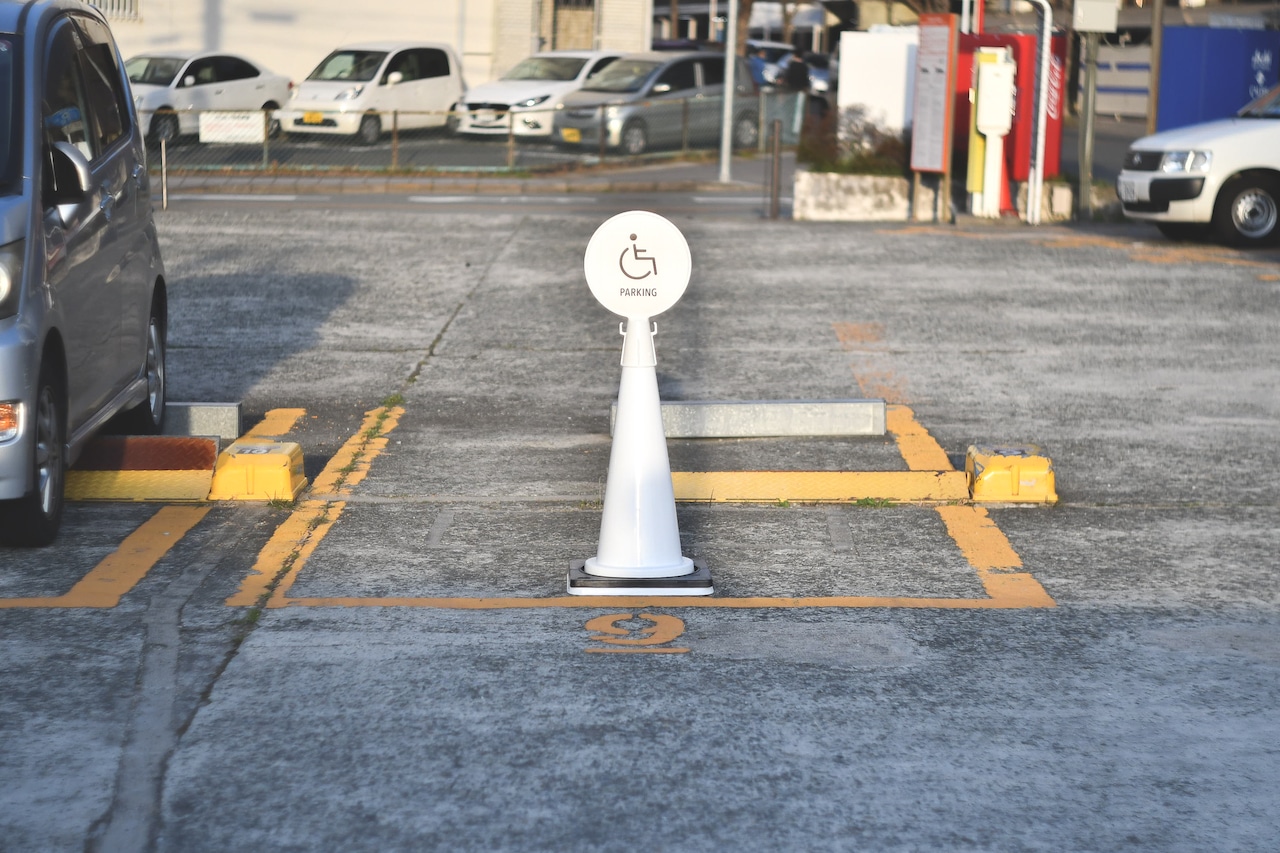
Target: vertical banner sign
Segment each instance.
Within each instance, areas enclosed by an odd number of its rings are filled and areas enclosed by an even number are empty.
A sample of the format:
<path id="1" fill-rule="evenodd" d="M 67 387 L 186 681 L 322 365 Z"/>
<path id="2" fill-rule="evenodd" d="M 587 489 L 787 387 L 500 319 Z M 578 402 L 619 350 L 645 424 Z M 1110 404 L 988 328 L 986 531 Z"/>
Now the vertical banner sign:
<path id="1" fill-rule="evenodd" d="M 953 115 L 953 89 L 951 81 L 955 60 L 957 36 L 957 16 L 953 14 L 924 14 L 919 17 L 919 38 L 915 74 L 915 89 L 912 134 L 911 167 L 912 171 L 949 174 Z"/>

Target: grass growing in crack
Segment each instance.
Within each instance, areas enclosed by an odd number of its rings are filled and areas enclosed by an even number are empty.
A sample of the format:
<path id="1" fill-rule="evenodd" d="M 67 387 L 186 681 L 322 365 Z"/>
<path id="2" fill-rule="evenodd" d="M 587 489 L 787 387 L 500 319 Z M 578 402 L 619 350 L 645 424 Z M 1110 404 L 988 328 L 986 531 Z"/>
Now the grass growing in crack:
<path id="1" fill-rule="evenodd" d="M 892 502 L 887 499 L 866 497 L 854 501 L 854 505 L 859 507 L 876 508 L 885 508 L 891 506 Z"/>

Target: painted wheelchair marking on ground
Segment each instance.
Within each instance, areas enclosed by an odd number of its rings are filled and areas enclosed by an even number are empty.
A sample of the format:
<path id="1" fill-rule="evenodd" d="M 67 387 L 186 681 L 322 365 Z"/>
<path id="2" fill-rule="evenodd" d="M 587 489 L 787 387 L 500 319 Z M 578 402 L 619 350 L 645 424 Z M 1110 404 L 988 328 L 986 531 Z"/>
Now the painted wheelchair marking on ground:
<path id="1" fill-rule="evenodd" d="M 133 589 L 159 560 L 210 511 L 211 506 L 167 506 L 162 508 L 122 541 L 118 547 L 66 593 L 61 596 L 0 599 L 0 609 L 25 608 L 112 608 L 118 605 L 122 597 Z"/>
<path id="2" fill-rule="evenodd" d="M 348 498 L 387 444 L 386 435 L 397 425 L 404 408 L 382 408 L 369 412 L 362 427 L 329 462 L 313 484 L 312 493 L 321 497 L 305 500 L 278 529 L 260 553 L 251 574 L 244 579 L 238 591 L 226 600 L 227 606 L 304 607 L 409 607 L 458 610 L 488 610 L 560 608 L 663 608 L 875 608 L 1012 609 L 1056 607 L 1056 603 L 1031 574 L 1023 571 L 1021 560 L 984 508 L 967 505 L 935 506 L 948 533 L 979 578 L 987 597 L 970 599 L 867 596 L 771 597 L 664 596 L 660 600 L 644 596 L 460 597 L 287 597 L 307 560 L 343 512 Z M 886 411 L 886 422 L 909 469 L 906 476 L 921 470 L 955 472 L 945 452 L 905 406 L 895 405 Z"/>
<path id="3" fill-rule="evenodd" d="M 686 647 L 673 647 L 668 645 L 684 633 L 685 627 L 683 620 L 668 614 L 642 612 L 638 614 L 630 612 L 598 616 L 588 621 L 584 627 L 594 633 L 587 639 L 607 644 L 603 646 L 594 646 L 583 649 L 587 653 L 619 653 L 682 654 L 691 651 Z M 632 623 L 641 622 L 639 626 L 626 626 L 621 623 Z"/>

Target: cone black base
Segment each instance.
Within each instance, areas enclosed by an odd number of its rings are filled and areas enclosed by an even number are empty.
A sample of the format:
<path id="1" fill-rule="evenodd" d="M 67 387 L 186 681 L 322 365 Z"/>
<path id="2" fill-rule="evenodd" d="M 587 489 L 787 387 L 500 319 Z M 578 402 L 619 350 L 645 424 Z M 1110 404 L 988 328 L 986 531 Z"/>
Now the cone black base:
<path id="1" fill-rule="evenodd" d="M 585 560 L 572 560 L 568 571 L 567 589 L 570 594 L 583 595 L 665 595 L 686 596 L 709 595 L 714 592 L 710 570 L 704 561 L 694 559 L 694 572 L 679 576 L 661 578 L 623 578 L 603 577 L 589 574 L 584 570 Z"/>

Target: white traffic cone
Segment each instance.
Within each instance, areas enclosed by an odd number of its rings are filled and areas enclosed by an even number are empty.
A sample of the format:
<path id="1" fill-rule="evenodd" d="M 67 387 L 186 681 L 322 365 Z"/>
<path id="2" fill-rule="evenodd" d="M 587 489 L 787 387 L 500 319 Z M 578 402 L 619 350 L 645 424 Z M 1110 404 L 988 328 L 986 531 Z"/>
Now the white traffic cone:
<path id="1" fill-rule="evenodd" d="M 634 211 L 613 217 L 598 230 L 588 248 L 585 269 L 594 294 L 609 309 L 626 317 L 619 395 L 597 554 L 592 559 L 572 561 L 568 579 L 568 592 L 580 595 L 706 595 L 714 592 L 708 568 L 682 555 L 671 475 L 656 376 L 656 355 L 650 317 L 675 304 L 687 284 L 689 272 L 688 248 L 675 226 L 653 213 Z M 646 281 L 646 287 L 634 287 L 635 281 Z"/>

